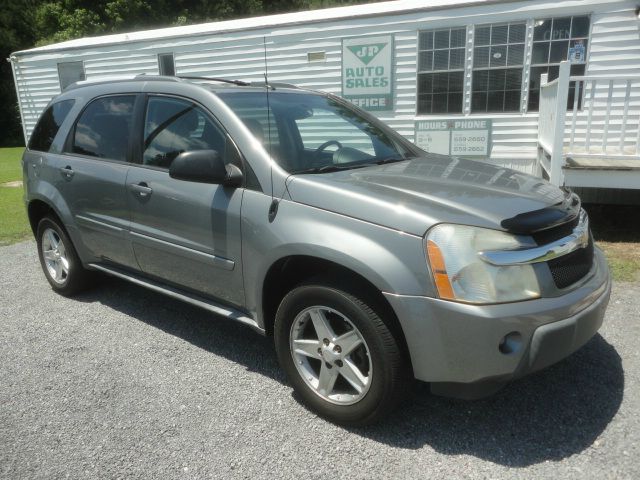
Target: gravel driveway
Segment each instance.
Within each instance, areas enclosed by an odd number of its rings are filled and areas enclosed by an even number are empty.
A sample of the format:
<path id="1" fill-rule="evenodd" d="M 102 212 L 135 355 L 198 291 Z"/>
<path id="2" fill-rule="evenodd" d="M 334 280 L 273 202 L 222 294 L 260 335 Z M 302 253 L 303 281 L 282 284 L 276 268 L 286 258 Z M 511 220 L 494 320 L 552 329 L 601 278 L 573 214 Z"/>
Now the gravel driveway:
<path id="1" fill-rule="evenodd" d="M 361 430 L 348 430 L 320 420 L 298 403 L 279 370 L 271 341 L 245 328 L 192 307 L 120 281 L 107 279 L 92 291 L 72 300 L 54 295 L 41 273 L 33 241 L 0 248 L 0 475 L 4 478 L 256 478 L 488 478 L 640 478 L 639 438 L 640 362 L 638 351 L 640 300 L 640 285 L 616 283 L 604 327 L 584 348 L 558 365 L 514 383 L 490 399 L 473 402 L 454 401 L 430 396 L 427 386 L 417 385 L 412 398 L 384 424 Z"/>

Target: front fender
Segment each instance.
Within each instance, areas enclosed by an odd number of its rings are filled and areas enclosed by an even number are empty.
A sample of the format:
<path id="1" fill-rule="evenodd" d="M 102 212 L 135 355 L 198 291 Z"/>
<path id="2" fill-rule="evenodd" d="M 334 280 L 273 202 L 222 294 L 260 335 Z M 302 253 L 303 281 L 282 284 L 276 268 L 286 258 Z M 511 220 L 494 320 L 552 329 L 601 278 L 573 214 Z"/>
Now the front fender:
<path id="1" fill-rule="evenodd" d="M 280 200 L 277 214 L 273 222 L 269 223 L 268 214 L 271 198 L 261 193 L 246 191 L 243 201 L 243 271 L 245 280 L 246 306 L 262 326 L 262 298 L 263 284 L 271 266 L 280 259 L 294 255 L 303 255 L 329 261 L 340 265 L 366 278 L 380 291 L 408 295 L 432 295 L 433 285 L 427 268 L 422 238 L 288 200 Z"/>

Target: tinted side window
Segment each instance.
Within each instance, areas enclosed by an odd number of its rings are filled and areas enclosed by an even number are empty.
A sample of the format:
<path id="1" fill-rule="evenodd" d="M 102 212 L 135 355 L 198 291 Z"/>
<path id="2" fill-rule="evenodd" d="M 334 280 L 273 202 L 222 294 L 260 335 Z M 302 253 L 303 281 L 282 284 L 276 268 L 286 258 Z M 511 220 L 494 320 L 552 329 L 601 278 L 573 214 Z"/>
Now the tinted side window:
<path id="1" fill-rule="evenodd" d="M 148 102 L 145 121 L 143 153 L 143 164 L 168 168 L 173 160 L 182 152 L 201 150 L 216 150 L 224 159 L 225 153 L 226 138 L 224 134 L 205 111 L 193 103 L 185 100 L 161 97 L 151 97 Z"/>
<path id="2" fill-rule="evenodd" d="M 65 100 L 52 105 L 44 112 L 33 131 L 29 143 L 28 148 L 32 150 L 47 152 L 50 148 L 57 133 L 61 125 L 66 118 L 75 101 L 73 100 Z"/>
<path id="3" fill-rule="evenodd" d="M 94 100 L 84 111 L 77 122 L 74 134 L 72 149 L 73 153 L 102 158 L 125 161 L 130 134 L 135 97 L 134 95 L 122 95 L 105 97 Z"/>

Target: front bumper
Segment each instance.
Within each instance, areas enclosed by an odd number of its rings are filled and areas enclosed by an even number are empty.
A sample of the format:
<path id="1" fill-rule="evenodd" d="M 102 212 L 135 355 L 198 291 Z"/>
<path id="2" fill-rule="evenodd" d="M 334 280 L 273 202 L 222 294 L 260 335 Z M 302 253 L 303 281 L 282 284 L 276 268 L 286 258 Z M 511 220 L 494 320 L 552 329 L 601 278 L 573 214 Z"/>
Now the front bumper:
<path id="1" fill-rule="evenodd" d="M 403 327 L 416 379 L 431 382 L 434 393 L 462 397 L 479 397 L 493 392 L 507 381 L 548 366 L 564 358 L 585 344 L 597 331 L 601 325 L 609 298 L 611 286 L 607 264 L 602 252 L 596 248 L 594 255 L 594 267 L 584 279 L 562 296 L 496 305 L 471 305 L 418 296 L 406 296 L 384 293 Z M 516 334 L 517 341 L 508 349 L 500 348 L 505 335 Z"/>

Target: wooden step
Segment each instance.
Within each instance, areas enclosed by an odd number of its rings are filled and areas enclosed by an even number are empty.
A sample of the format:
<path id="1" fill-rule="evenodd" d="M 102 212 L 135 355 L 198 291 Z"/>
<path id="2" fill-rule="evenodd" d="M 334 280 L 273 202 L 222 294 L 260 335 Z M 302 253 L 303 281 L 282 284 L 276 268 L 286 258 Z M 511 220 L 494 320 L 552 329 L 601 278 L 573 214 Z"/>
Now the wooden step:
<path id="1" fill-rule="evenodd" d="M 627 159 L 613 158 L 589 157 L 570 157 L 566 158 L 566 165 L 563 166 L 564 169 L 577 169 L 600 170 L 640 170 L 640 157 L 635 157 Z"/>

